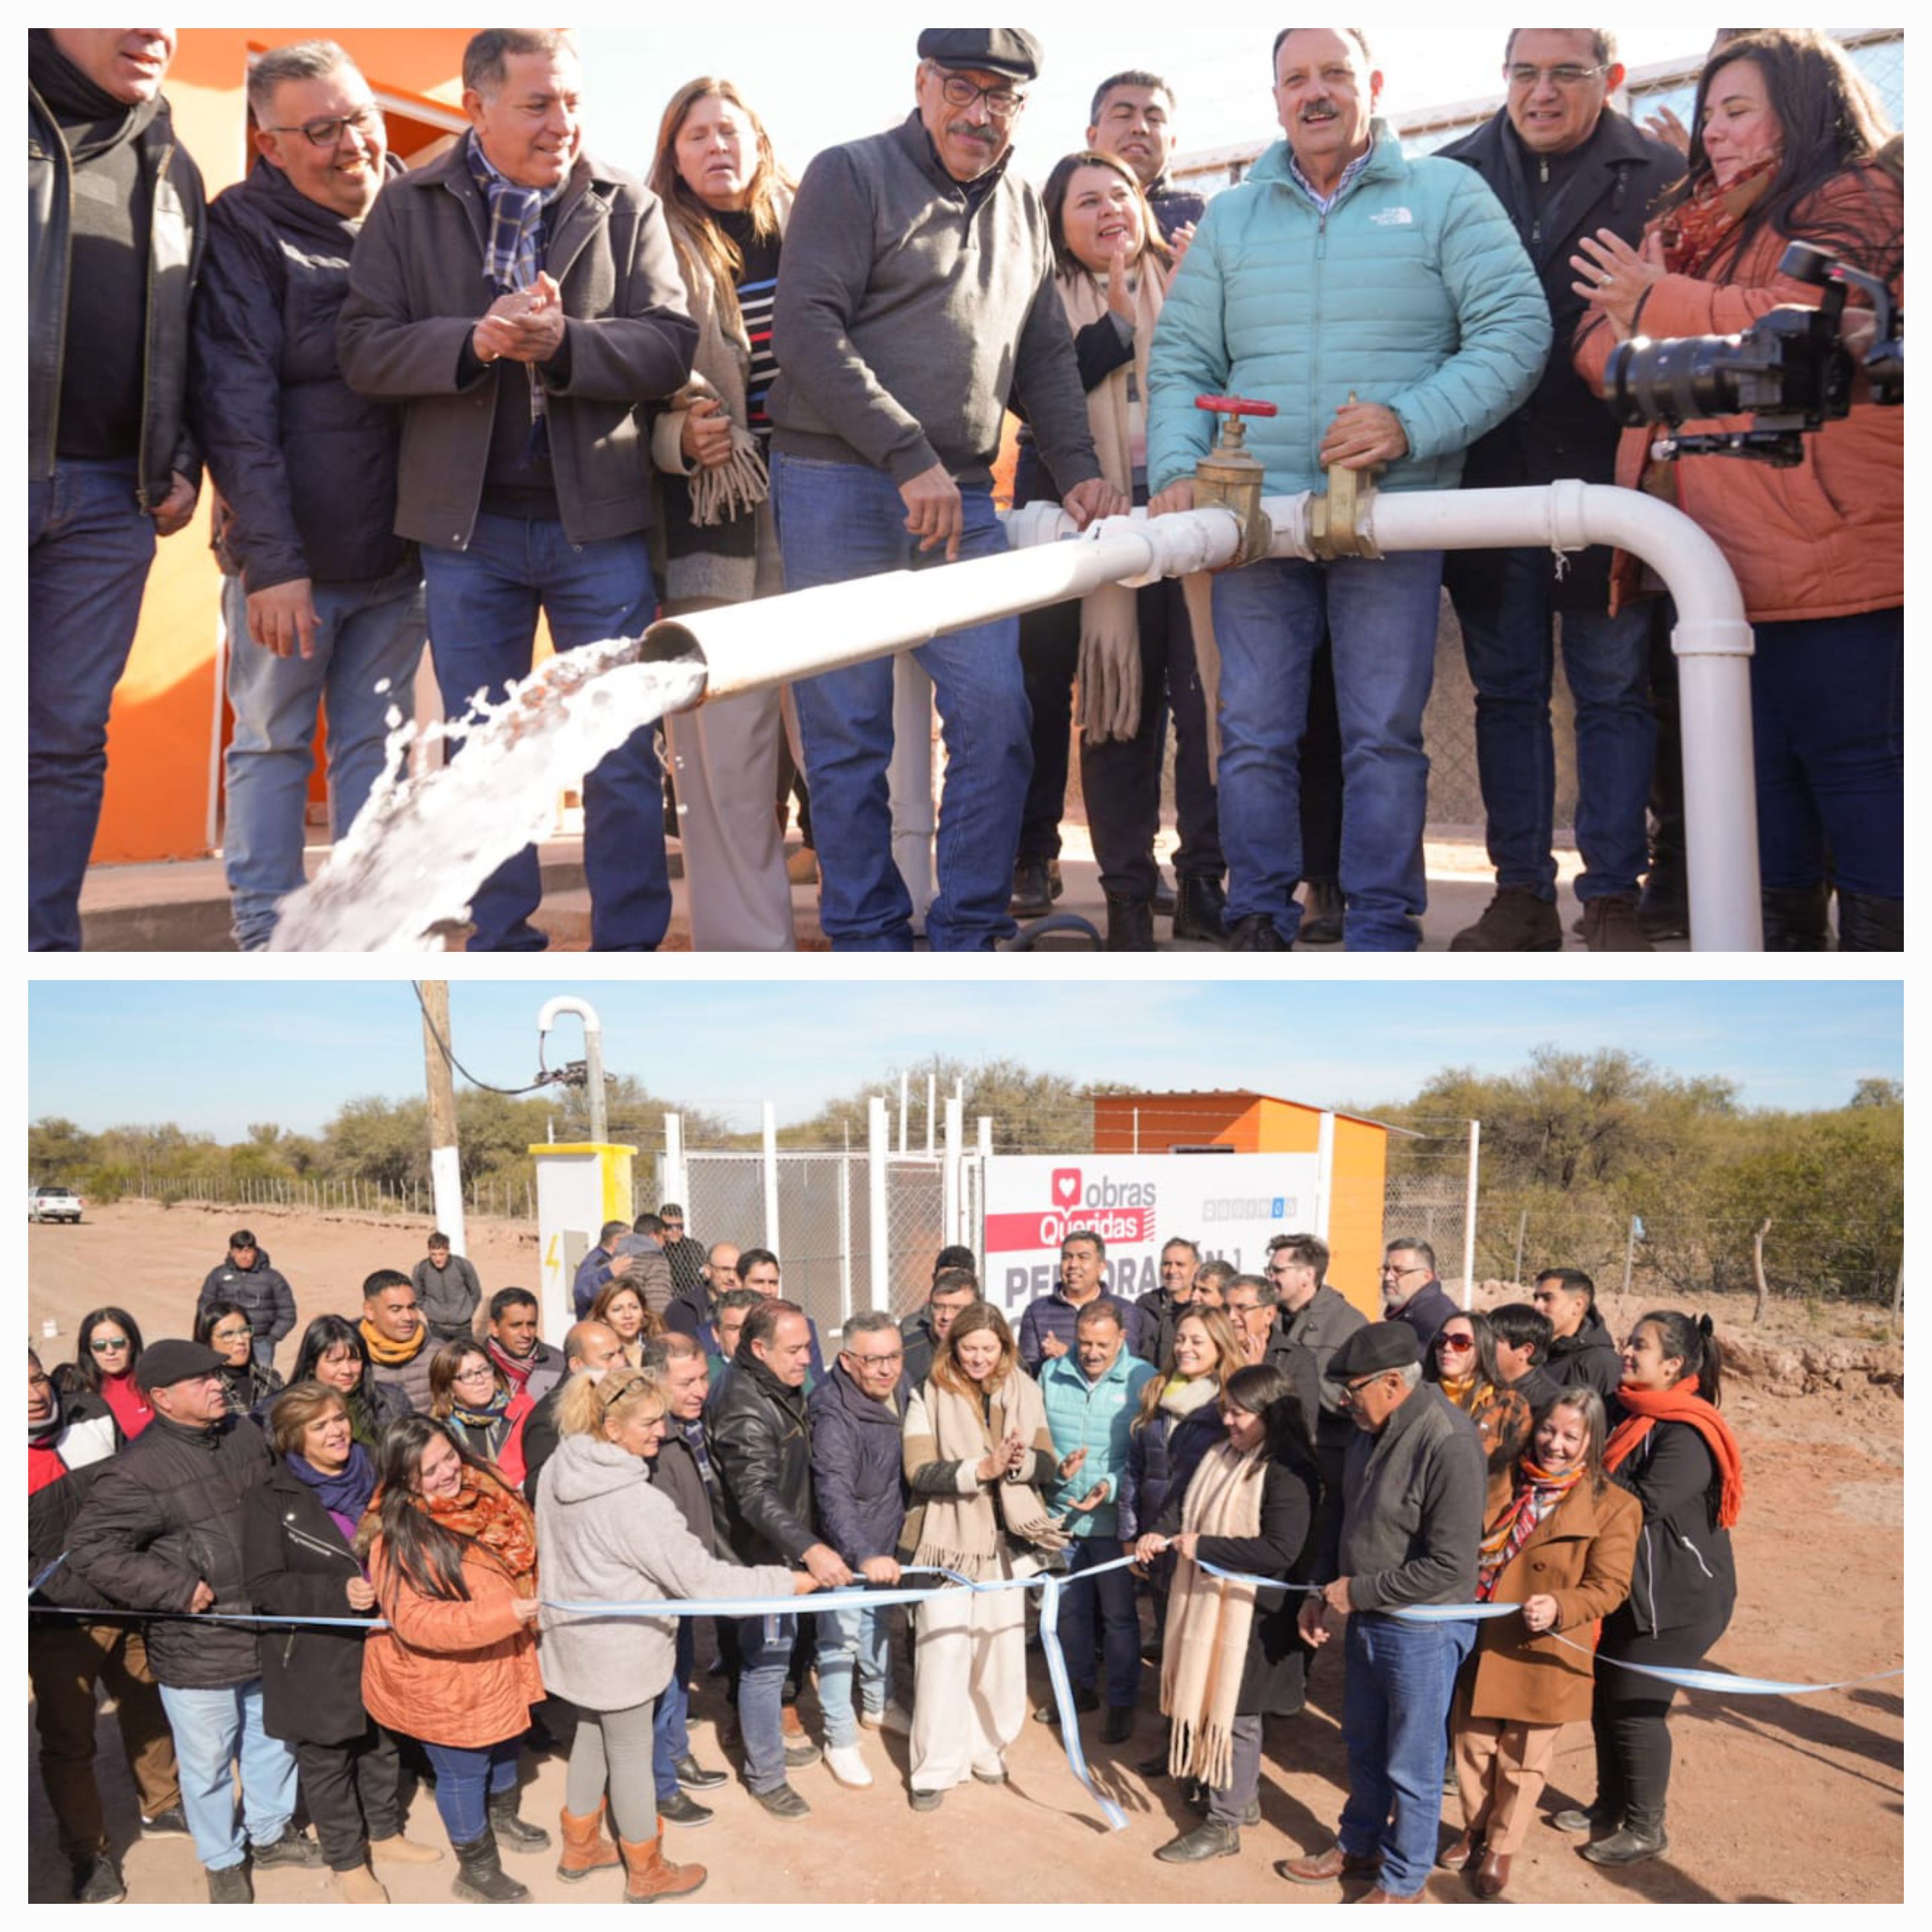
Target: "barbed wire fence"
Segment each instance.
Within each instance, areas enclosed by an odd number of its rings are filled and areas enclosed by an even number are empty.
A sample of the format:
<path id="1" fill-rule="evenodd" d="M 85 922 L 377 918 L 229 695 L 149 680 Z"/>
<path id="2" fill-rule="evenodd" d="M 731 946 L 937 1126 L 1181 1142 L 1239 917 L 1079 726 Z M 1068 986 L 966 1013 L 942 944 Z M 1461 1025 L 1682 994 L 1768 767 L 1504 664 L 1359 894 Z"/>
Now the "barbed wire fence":
<path id="1" fill-rule="evenodd" d="M 274 1208 L 326 1214 L 337 1212 L 433 1220 L 432 1188 L 426 1180 L 394 1184 L 356 1177 L 273 1177 L 215 1168 L 182 1175 L 147 1174 L 129 1176 L 119 1185 L 94 1197 L 145 1201 L 167 1207 L 188 1205 Z M 472 1178 L 464 1185 L 465 1206 L 478 1216 L 535 1220 L 536 1196 L 533 1184 L 516 1177 L 488 1174 Z"/>

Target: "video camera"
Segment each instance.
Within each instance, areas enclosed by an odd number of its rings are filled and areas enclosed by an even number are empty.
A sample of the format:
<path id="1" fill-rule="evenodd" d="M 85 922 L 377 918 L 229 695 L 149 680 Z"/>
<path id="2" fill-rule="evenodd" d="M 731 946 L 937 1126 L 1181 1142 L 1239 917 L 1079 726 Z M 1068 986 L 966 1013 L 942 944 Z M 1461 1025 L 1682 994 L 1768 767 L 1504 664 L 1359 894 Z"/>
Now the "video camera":
<path id="1" fill-rule="evenodd" d="M 1655 453 L 1667 461 L 1684 455 L 1730 454 L 1792 468 L 1804 460 L 1803 437 L 1849 414 L 1856 362 L 1844 338 L 1843 314 L 1849 291 L 1855 286 L 1870 299 L 1875 323 L 1874 339 L 1861 357 L 1876 403 L 1902 404 L 1904 391 L 1903 317 L 1886 284 L 1810 244 L 1793 242 L 1780 260 L 1784 276 L 1825 290 L 1817 308 L 1774 308 L 1741 334 L 1627 341 L 1612 350 L 1606 371 L 1606 398 L 1621 422 L 1634 428 L 1738 414 L 1754 418 L 1750 430 L 1659 439 Z"/>

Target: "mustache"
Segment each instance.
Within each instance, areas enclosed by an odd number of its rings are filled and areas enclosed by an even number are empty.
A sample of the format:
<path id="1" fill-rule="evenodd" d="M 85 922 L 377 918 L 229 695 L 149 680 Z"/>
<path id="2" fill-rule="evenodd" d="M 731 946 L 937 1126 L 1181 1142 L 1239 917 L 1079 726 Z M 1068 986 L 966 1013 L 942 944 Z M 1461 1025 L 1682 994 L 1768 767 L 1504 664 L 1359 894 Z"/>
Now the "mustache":
<path id="1" fill-rule="evenodd" d="M 993 128 L 965 123 L 949 124 L 947 131 L 950 137 L 971 141 L 988 146 L 996 145 L 1003 137 Z"/>

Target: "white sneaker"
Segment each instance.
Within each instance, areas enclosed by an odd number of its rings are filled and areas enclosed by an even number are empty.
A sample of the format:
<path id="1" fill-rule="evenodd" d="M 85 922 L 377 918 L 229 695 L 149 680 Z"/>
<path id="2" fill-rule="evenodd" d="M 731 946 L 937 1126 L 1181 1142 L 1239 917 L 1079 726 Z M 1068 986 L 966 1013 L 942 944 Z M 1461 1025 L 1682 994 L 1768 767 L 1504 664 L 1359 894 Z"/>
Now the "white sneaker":
<path id="1" fill-rule="evenodd" d="M 842 1747 L 827 1746 L 824 1758 L 836 1781 L 850 1788 L 868 1788 L 874 1780 L 856 1744 Z"/>
<path id="2" fill-rule="evenodd" d="M 862 1712 L 860 1721 L 865 1728 L 890 1731 L 909 1736 L 912 1727 L 911 1714 L 894 1698 L 879 1712 Z"/>

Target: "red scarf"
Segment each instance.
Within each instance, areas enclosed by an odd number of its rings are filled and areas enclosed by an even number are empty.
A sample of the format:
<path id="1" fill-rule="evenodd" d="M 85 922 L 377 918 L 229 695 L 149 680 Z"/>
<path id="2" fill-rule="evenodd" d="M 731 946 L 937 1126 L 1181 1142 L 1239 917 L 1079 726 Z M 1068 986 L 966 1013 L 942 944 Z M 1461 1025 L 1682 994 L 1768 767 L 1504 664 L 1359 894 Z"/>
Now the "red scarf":
<path id="1" fill-rule="evenodd" d="M 523 1595 L 535 1593 L 537 1558 L 534 1517 L 527 1504 L 492 1474 L 480 1470 L 466 1470 L 462 1486 L 454 1498 L 421 1497 L 413 1498 L 436 1522 L 460 1537 L 478 1541 L 500 1560 Z"/>
<path id="2" fill-rule="evenodd" d="M 1726 187 L 1719 188 L 1714 176 L 1708 177 L 1693 196 L 1664 217 L 1660 228 L 1666 272 L 1697 279 L 1712 279 L 1706 272 L 1732 242 L 1744 221 L 1769 186 L 1771 176 L 1780 164 L 1782 157 L 1774 154 L 1744 169 Z"/>
<path id="3" fill-rule="evenodd" d="M 538 1363 L 541 1351 L 540 1345 L 534 1345 L 527 1357 L 518 1358 L 503 1348 L 493 1336 L 486 1340 L 485 1349 L 490 1360 L 512 1382 L 513 1394 L 524 1394 L 530 1376 Z"/>
<path id="4" fill-rule="evenodd" d="M 1718 1410 L 1697 1395 L 1698 1378 L 1694 1373 L 1666 1390 L 1649 1390 L 1622 1385 L 1616 1396 L 1629 1414 L 1610 1435 L 1603 1456 L 1606 1469 L 1613 1472 L 1642 1442 L 1658 1420 L 1679 1421 L 1695 1428 L 1703 1438 L 1718 1465 L 1722 1481 L 1717 1522 L 1721 1528 L 1733 1527 L 1740 1516 L 1744 1493 L 1740 1450 L 1736 1438 Z"/>

